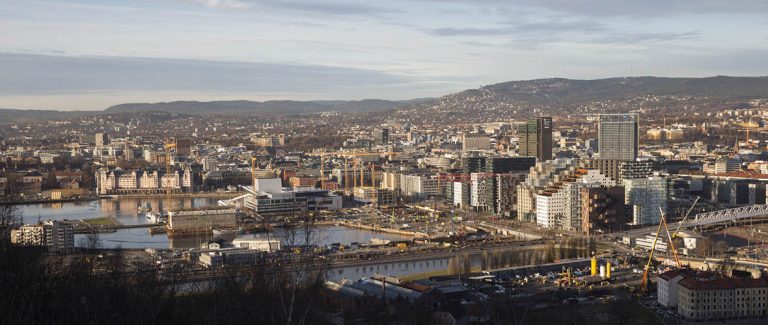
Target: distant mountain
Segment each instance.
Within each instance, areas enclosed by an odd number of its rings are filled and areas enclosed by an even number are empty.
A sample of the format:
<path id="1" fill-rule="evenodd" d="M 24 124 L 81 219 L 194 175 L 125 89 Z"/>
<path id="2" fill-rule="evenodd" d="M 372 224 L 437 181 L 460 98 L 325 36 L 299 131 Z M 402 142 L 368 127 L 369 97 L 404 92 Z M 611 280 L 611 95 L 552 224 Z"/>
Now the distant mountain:
<path id="1" fill-rule="evenodd" d="M 40 120 L 44 120 L 63 119 L 99 113 L 95 111 L 68 111 L 46 110 L 34 110 L 12 109 L 8 109 L 0 108 L 0 121 L 4 122 L 11 121 Z"/>
<path id="2" fill-rule="evenodd" d="M 483 87 L 483 89 L 502 94 L 520 101 L 537 102 L 564 101 L 571 102 L 618 99 L 646 95 L 733 98 L 741 98 L 764 97 L 768 95 L 768 77 L 737 77 L 717 76 L 704 78 L 676 78 L 644 77 L 614 78 L 590 80 L 574 80 L 560 78 L 506 82 Z"/>
<path id="3" fill-rule="evenodd" d="M 243 100 L 235 101 L 213 101 L 209 102 L 189 101 L 182 101 L 155 103 L 133 103 L 116 105 L 108 108 L 103 112 L 112 113 L 156 111 L 174 113 L 199 114 L 213 115 L 220 114 L 297 114 L 333 111 L 348 112 L 377 112 L 386 111 L 413 103 L 409 101 L 393 101 L 374 99 L 355 101 L 335 101 L 331 100 L 325 101 L 301 101 L 281 100 L 260 102 Z"/>
<path id="4" fill-rule="evenodd" d="M 461 114 L 467 118 L 480 118 L 493 115 L 497 118 L 515 118 L 529 116 L 533 114 L 548 114 L 552 115 L 641 110 L 674 110 L 679 108 L 692 109 L 718 109 L 735 105 L 740 101 L 768 98 L 768 77 L 738 77 L 716 76 L 717 77 L 696 78 L 629 77 L 588 80 L 577 80 L 557 78 L 505 82 L 459 92 L 408 106 L 398 110 L 398 114 L 415 118 L 439 121 L 447 116 Z"/>

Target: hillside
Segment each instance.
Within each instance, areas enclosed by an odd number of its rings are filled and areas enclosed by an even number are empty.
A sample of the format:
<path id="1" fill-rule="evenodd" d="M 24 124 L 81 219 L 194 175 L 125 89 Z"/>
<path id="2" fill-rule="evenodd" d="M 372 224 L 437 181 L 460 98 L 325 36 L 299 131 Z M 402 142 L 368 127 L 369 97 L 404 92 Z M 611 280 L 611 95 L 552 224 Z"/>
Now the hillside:
<path id="1" fill-rule="evenodd" d="M 63 119 L 99 113 L 95 111 L 68 111 L 46 110 L 34 110 L 12 109 L 8 109 L 0 108 L 0 121 L 4 122 L 15 121 L 42 120 L 46 120 Z"/>
<path id="2" fill-rule="evenodd" d="M 105 110 L 106 113 L 157 111 L 175 113 L 200 114 L 212 115 L 219 114 L 297 114 L 333 111 L 348 112 L 378 112 L 391 110 L 397 107 L 406 105 L 408 102 L 382 100 L 374 99 L 355 101 L 292 101 L 288 100 L 259 102 L 242 100 L 238 101 L 213 101 L 209 102 L 189 101 L 181 101 L 158 103 L 138 103 L 122 104 L 110 107 Z"/>
<path id="3" fill-rule="evenodd" d="M 459 116 L 472 121 L 479 121 L 503 118 L 522 118 L 537 114 L 558 115 L 583 114 L 607 112 L 648 111 L 662 111 L 666 114 L 681 114 L 687 111 L 703 111 L 743 106 L 744 100 L 768 98 L 768 77 L 732 77 L 719 76 L 704 78 L 676 78 L 642 77 L 616 78 L 589 80 L 575 80 L 558 78 L 505 82 L 459 92 L 399 109 L 397 115 L 404 118 L 438 122 L 447 118 Z"/>

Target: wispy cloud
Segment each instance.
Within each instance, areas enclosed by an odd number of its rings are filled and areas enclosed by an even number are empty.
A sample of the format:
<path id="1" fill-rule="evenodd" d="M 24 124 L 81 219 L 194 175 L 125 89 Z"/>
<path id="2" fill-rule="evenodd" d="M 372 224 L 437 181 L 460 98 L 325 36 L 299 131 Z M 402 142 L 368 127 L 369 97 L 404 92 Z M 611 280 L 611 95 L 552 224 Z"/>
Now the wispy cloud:
<path id="1" fill-rule="evenodd" d="M 689 31 L 691 32 L 676 33 L 672 32 L 654 33 L 627 33 L 608 35 L 595 38 L 589 41 L 595 43 L 616 44 L 620 43 L 623 44 L 632 44 L 648 42 L 662 42 L 684 40 L 694 39 L 700 36 L 700 33 L 695 31 Z"/>
<path id="2" fill-rule="evenodd" d="M 245 9 L 259 8 L 295 12 L 341 16 L 355 15 L 364 16 L 377 16 L 385 14 L 398 13 L 402 11 L 391 7 L 367 5 L 357 1 L 349 2 L 342 2 L 307 0 L 303 1 L 299 0 L 194 0 L 210 8 Z"/>
<path id="3" fill-rule="evenodd" d="M 623 31 L 610 28 L 606 25 L 588 20 L 568 21 L 551 20 L 544 22 L 508 22 L 497 27 L 481 28 L 472 28 L 449 27 L 426 30 L 431 35 L 447 37 L 461 37 L 484 40 L 501 38 L 508 41 L 535 44 L 544 44 L 556 42 L 581 42 L 599 44 L 633 44 L 694 39 L 700 36 L 700 32 L 696 31 L 678 32 L 647 32 Z"/>
<path id="4" fill-rule="evenodd" d="M 251 4 L 243 1 L 235 0 L 196 0 L 197 2 L 202 4 L 210 8 L 238 9 L 243 9 L 251 7 Z"/>

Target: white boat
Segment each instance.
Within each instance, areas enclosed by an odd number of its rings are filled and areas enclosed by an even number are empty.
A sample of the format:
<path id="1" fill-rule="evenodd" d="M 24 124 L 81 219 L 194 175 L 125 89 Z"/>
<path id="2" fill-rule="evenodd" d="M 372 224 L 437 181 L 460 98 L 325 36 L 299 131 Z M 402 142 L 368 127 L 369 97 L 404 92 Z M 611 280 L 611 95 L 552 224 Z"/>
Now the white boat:
<path id="1" fill-rule="evenodd" d="M 144 214 L 149 223 L 154 223 L 154 224 L 163 222 L 164 220 L 163 216 L 161 214 L 152 212 L 148 212 Z"/>
<path id="2" fill-rule="evenodd" d="M 213 235 L 225 235 L 236 234 L 241 230 L 239 229 L 212 229 Z"/>

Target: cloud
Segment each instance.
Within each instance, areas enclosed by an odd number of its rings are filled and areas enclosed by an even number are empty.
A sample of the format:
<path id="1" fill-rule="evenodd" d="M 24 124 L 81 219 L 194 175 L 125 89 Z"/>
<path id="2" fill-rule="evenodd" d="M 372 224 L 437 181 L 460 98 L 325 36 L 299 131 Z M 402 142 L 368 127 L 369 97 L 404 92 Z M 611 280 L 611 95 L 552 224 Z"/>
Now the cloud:
<path id="1" fill-rule="evenodd" d="M 252 5 L 243 1 L 235 0 L 195 0 L 198 2 L 210 8 L 238 9 L 244 9 L 248 8 Z"/>
<path id="2" fill-rule="evenodd" d="M 85 57 L 0 53 L 0 94 L 42 94 L 76 92 L 97 92 L 119 90 L 150 90 L 155 89 L 178 90 L 291 91 L 313 91 L 335 87 L 370 87 L 406 84 L 410 82 L 407 78 L 371 70 L 315 65 L 233 62 L 197 60 L 117 57 Z"/>
<path id="3" fill-rule="evenodd" d="M 264 1 L 256 1 L 257 4 L 273 8 L 295 11 L 334 15 L 354 15 L 377 16 L 383 14 L 402 12 L 400 10 L 391 8 L 376 6 L 365 5 L 358 2 L 347 2 L 315 1 L 274 0 L 266 0 Z"/>
<path id="4" fill-rule="evenodd" d="M 444 93 L 451 80 L 422 80 L 417 76 L 362 69 L 322 65 L 259 63 L 197 60 L 120 57 L 95 57 L 42 55 L 23 53 L 0 53 L 0 107 L 17 107 L 97 109 L 127 101 L 215 99 L 360 99 L 367 98 L 400 99 L 439 95 Z"/>
<path id="5" fill-rule="evenodd" d="M 735 0 L 731 1 L 713 0 L 654 0 L 632 1 L 600 0 L 518 0 L 514 1 L 502 0 L 487 0 L 482 2 L 483 6 L 495 8 L 500 11 L 511 9 L 530 8 L 544 9 L 555 12 L 567 13 L 590 17 L 659 17 L 686 14 L 747 14 L 768 15 L 768 2 L 763 0 Z M 479 5 L 476 0 L 420 0 L 429 3 L 449 3 L 475 7 Z"/>
<path id="6" fill-rule="evenodd" d="M 194 0 L 210 8 L 243 9 L 259 8 L 286 11 L 327 15 L 346 16 L 358 15 L 359 16 L 378 16 L 384 14 L 397 13 L 401 10 L 385 7 L 366 5 L 359 2 L 341 2 L 306 0 Z"/>
<path id="7" fill-rule="evenodd" d="M 589 41 L 593 43 L 612 44 L 632 44 L 650 42 L 659 42 L 683 40 L 693 39 L 699 37 L 701 33 L 694 31 L 678 33 L 671 32 L 651 33 L 628 33 L 608 35 L 592 39 Z"/>
<path id="8" fill-rule="evenodd" d="M 617 30 L 604 24 L 588 20 L 558 20 L 554 19 L 549 21 L 528 22 L 522 21 L 509 21 L 496 27 L 484 28 L 467 28 L 453 27 L 439 28 L 427 30 L 427 34 L 446 37 L 460 37 L 481 39 L 500 38 L 510 41 L 532 45 L 538 45 L 557 42 L 580 42 L 596 44 L 635 44 L 693 39 L 700 36 L 699 31 L 675 32 L 642 32 Z"/>
<path id="9" fill-rule="evenodd" d="M 498 27 L 486 28 L 452 28 L 454 27 L 432 29 L 428 33 L 438 36 L 486 36 L 509 35 L 526 35 L 531 34 L 563 32 L 567 33 L 586 32 L 597 32 L 606 30 L 606 27 L 602 24 L 584 20 L 574 21 L 552 21 L 542 22 L 510 22 L 503 24 Z"/>

